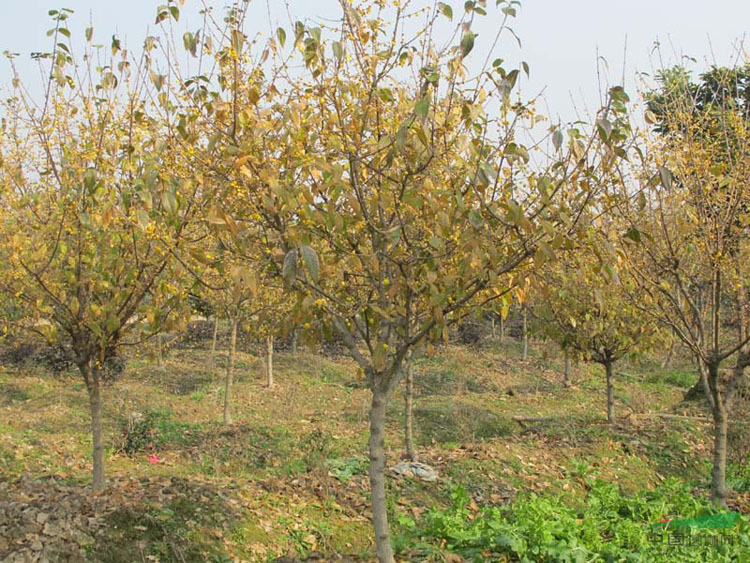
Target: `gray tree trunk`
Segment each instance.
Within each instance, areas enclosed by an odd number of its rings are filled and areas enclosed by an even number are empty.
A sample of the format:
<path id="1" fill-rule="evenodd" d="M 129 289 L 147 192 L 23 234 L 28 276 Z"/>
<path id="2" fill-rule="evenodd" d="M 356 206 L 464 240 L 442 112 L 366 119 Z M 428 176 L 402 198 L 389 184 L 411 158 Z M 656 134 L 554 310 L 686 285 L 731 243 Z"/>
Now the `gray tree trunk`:
<path id="1" fill-rule="evenodd" d="M 92 369 L 89 363 L 83 364 L 79 364 L 79 369 L 85 380 L 89 397 L 91 421 L 92 443 L 93 479 L 92 483 L 94 490 L 103 490 L 105 481 L 104 476 L 104 455 L 102 421 L 101 386 L 99 373 L 96 367 Z"/>
<path id="2" fill-rule="evenodd" d="M 615 424 L 614 404 L 613 375 L 613 364 L 610 360 L 609 362 L 605 362 L 605 366 L 607 387 L 607 419 L 610 424 Z"/>
<path id="3" fill-rule="evenodd" d="M 218 316 L 214 316 L 214 324 L 212 342 L 210 357 L 210 366 L 213 370 L 215 366 L 215 356 L 217 343 L 218 327 L 219 322 L 218 321 Z"/>
<path id="4" fill-rule="evenodd" d="M 291 341 L 291 350 L 292 354 L 297 354 L 298 338 L 298 330 L 296 327 L 292 330 Z"/>
<path id="5" fill-rule="evenodd" d="M 711 488 L 711 500 L 717 505 L 726 507 L 727 503 L 726 470 L 727 444 L 728 419 L 727 414 L 723 406 L 719 406 L 713 411 L 714 425 L 714 439 L 712 471 Z"/>
<path id="6" fill-rule="evenodd" d="M 237 325 L 238 324 L 236 320 L 232 318 L 231 323 L 229 354 L 227 365 L 227 370 L 225 384 L 223 415 L 223 423 L 226 425 L 232 425 L 231 406 L 230 402 L 232 387 L 236 347 Z"/>
<path id="7" fill-rule="evenodd" d="M 505 333 L 504 320 L 501 314 L 499 321 L 500 325 L 499 327 L 500 337 L 500 343 L 504 343 Z"/>
<path id="8" fill-rule="evenodd" d="M 370 426 L 369 449 L 370 461 L 369 474 L 371 489 L 372 514 L 375 537 L 376 555 L 380 563 L 393 563 L 394 560 L 389 531 L 385 487 L 385 468 L 386 464 L 385 437 L 386 411 L 388 398 L 387 393 L 374 384 L 370 413 Z"/>
<path id="9" fill-rule="evenodd" d="M 564 358 L 563 384 L 566 388 L 570 386 L 570 359 L 569 354 L 565 351 Z"/>
<path id="10" fill-rule="evenodd" d="M 522 339 L 523 343 L 522 352 L 522 360 L 525 361 L 528 359 L 528 342 L 527 319 L 527 312 L 525 307 L 522 314 Z"/>
<path id="11" fill-rule="evenodd" d="M 157 353 L 156 351 L 157 366 L 161 367 L 163 364 L 163 339 L 161 333 L 157 335 Z"/>
<path id="12" fill-rule="evenodd" d="M 274 386 L 273 365 L 274 342 L 274 338 L 272 335 L 267 337 L 266 341 L 267 351 L 266 368 L 267 380 L 267 384 L 268 388 L 272 388 Z"/>
<path id="13" fill-rule="evenodd" d="M 667 354 L 661 363 L 661 367 L 664 368 L 671 369 L 673 360 L 674 352 L 676 345 L 676 340 L 673 339 L 668 350 Z"/>
<path id="14" fill-rule="evenodd" d="M 405 438 L 406 456 L 411 461 L 417 461 L 417 455 L 413 440 L 413 384 L 414 380 L 412 356 L 411 350 L 407 356 L 406 362 L 405 401 Z"/>

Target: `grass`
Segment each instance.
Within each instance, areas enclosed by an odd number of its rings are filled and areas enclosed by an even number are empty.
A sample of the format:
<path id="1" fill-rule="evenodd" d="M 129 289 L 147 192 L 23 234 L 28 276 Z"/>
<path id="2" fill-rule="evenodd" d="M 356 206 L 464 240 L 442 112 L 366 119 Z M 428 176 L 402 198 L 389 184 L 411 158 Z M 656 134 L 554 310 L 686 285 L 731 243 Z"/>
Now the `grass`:
<path id="1" fill-rule="evenodd" d="M 125 376 L 104 390 L 105 433 L 108 442 L 107 471 L 111 480 L 135 477 L 153 482 L 176 479 L 178 493 L 190 502 L 162 501 L 152 489 L 108 516 L 109 533 L 89 548 L 92 561 L 158 560 L 163 561 L 267 561 L 283 555 L 337 554 L 365 560 L 373 556 L 368 516 L 367 449 L 369 392 L 356 378 L 356 365 L 346 358 L 328 358 L 304 352 L 295 355 L 279 353 L 274 361 L 276 386 L 267 390 L 261 360 L 250 354 L 239 352 L 232 400 L 235 425 L 222 427 L 224 356 L 218 353 L 212 370 L 206 349 L 172 350 L 161 367 L 142 356 L 130 359 Z M 518 344 L 509 338 L 506 345 L 490 344 L 468 348 L 443 346 L 435 356 L 415 361 L 415 433 L 421 460 L 437 469 L 441 478 L 435 483 L 388 479 L 389 507 L 395 531 L 414 542 L 421 515 L 455 507 L 454 490 L 465 490 L 473 511 L 507 506 L 514 498 L 532 494 L 573 505 L 585 503 L 593 478 L 633 494 L 660 486 L 665 478 L 678 477 L 684 482 L 705 484 L 709 446 L 705 425 L 650 416 L 678 408 L 685 389 L 692 384 L 690 367 L 670 370 L 622 362 L 616 380 L 617 412 L 622 422 L 613 428 L 605 423 L 604 377 L 596 365 L 573 365 L 573 387 L 560 386 L 561 363 L 551 350 L 533 342 L 531 358 L 521 362 Z M 7 481 L 23 474 L 58 475 L 82 488 L 89 482 L 90 456 L 88 404 L 81 380 L 72 372 L 55 377 L 32 368 L 0 371 L 0 472 Z M 124 424 L 134 416 L 151 414 L 158 434 L 158 463 L 148 462 L 148 448 L 126 455 L 117 448 Z M 403 398 L 399 389 L 390 402 L 387 438 L 390 464 L 402 455 Z M 743 491 L 750 488 L 745 466 L 732 466 L 730 484 Z M 512 419 L 517 416 L 545 418 L 541 423 L 522 426 Z"/>

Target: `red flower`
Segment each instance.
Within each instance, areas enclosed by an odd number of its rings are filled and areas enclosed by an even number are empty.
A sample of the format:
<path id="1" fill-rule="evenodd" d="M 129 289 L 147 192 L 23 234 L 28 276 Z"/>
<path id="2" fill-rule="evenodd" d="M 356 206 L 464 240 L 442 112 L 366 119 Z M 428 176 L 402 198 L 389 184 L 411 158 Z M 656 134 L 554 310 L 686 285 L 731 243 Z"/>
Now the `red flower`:
<path id="1" fill-rule="evenodd" d="M 156 464 L 157 464 L 161 461 L 160 460 L 157 456 L 152 454 L 148 458 L 149 463 Z"/>

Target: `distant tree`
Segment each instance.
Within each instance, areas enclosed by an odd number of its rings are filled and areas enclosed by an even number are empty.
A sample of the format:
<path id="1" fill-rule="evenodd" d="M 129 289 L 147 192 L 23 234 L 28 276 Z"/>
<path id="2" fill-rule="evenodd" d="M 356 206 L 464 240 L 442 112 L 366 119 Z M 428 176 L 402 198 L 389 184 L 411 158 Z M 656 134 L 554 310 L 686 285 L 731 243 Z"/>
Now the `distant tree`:
<path id="1" fill-rule="evenodd" d="M 551 265 L 539 273 L 539 303 L 534 312 L 537 331 L 547 338 L 559 344 L 568 363 L 570 355 L 600 364 L 605 370 L 607 395 L 607 419 L 610 424 L 615 423 L 614 365 L 626 355 L 635 356 L 651 348 L 660 341 L 661 333 L 652 319 L 645 318 L 639 308 L 634 306 L 629 296 L 632 290 L 632 279 L 621 279 L 613 265 L 617 260 L 613 245 L 605 240 L 595 238 L 587 249 L 585 245 L 568 254 L 565 260 Z"/>
<path id="2" fill-rule="evenodd" d="M 639 197 L 624 192 L 618 209 L 626 221 L 625 265 L 639 288 L 634 300 L 645 314 L 668 326 L 691 352 L 699 366 L 701 383 L 714 419 L 714 444 L 711 495 L 716 503 L 725 504 L 727 495 L 725 476 L 727 429 L 734 399 L 750 360 L 747 287 L 750 184 L 750 122 L 747 118 L 746 90 L 746 69 L 728 73 L 715 68 L 698 86 L 684 80 L 679 88 L 670 85 L 657 114 L 647 114 L 647 119 L 660 125 L 657 134 L 648 138 L 649 144 L 639 150 L 640 169 L 629 169 L 621 162 L 623 183 L 633 186 L 629 179 L 640 180 Z M 737 318 L 737 337 L 730 343 L 723 337 L 723 318 Z M 720 376 L 721 365 L 734 358 L 733 374 L 724 382 Z M 726 95 L 740 88 L 742 96 Z"/>

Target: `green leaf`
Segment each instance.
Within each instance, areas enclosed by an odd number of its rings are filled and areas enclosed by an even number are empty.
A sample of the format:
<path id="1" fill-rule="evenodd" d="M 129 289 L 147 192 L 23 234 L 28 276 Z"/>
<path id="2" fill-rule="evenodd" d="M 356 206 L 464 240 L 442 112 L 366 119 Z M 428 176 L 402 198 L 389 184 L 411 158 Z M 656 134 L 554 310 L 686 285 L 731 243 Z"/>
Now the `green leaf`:
<path id="1" fill-rule="evenodd" d="M 478 229 L 482 227 L 483 223 L 482 217 L 480 212 L 476 210 L 472 210 L 469 214 L 469 221 L 473 227 Z"/>
<path id="2" fill-rule="evenodd" d="M 344 53 L 343 48 L 340 42 L 336 41 L 332 43 L 332 48 L 334 56 L 339 62 L 343 59 Z"/>
<path id="3" fill-rule="evenodd" d="M 84 187 L 89 194 L 92 194 L 96 184 L 97 178 L 96 169 L 90 168 L 85 171 L 83 178 Z"/>
<path id="4" fill-rule="evenodd" d="M 672 185 L 672 175 L 669 169 L 665 167 L 660 167 L 659 170 L 660 179 L 663 187 L 667 189 L 671 189 Z"/>
<path id="5" fill-rule="evenodd" d="M 282 277 L 287 287 L 291 287 L 296 280 L 297 274 L 298 251 L 295 249 L 291 249 L 285 256 L 282 269 Z"/>
<path id="6" fill-rule="evenodd" d="M 93 27 L 87 27 L 85 31 L 85 37 L 87 42 L 89 42 L 92 40 L 93 34 Z"/>
<path id="7" fill-rule="evenodd" d="M 451 6 L 443 2 L 439 2 L 438 4 L 438 8 L 443 15 L 451 21 L 452 21 L 453 17 L 453 11 Z"/>
<path id="8" fill-rule="evenodd" d="M 137 220 L 140 227 L 144 229 L 149 225 L 150 219 L 148 213 L 142 209 L 137 210 Z"/>
<path id="9" fill-rule="evenodd" d="M 193 57 L 197 57 L 197 38 L 194 34 L 190 32 L 186 32 L 183 36 L 183 41 L 185 50 L 189 52 Z"/>
<path id="10" fill-rule="evenodd" d="M 466 32 L 461 41 L 461 53 L 463 59 L 473 50 L 476 34 L 472 32 Z"/>
<path id="11" fill-rule="evenodd" d="M 556 129 L 552 135 L 552 139 L 553 145 L 556 151 L 560 150 L 564 139 L 562 131 L 560 129 Z"/>
<path id="12" fill-rule="evenodd" d="M 425 96 L 416 104 L 414 109 L 415 113 L 418 117 L 426 117 L 427 113 L 428 113 L 430 104 L 430 100 L 429 96 Z"/>
<path id="13" fill-rule="evenodd" d="M 314 250 L 308 246 L 302 246 L 300 249 L 305 266 L 312 280 L 315 282 L 319 281 L 320 267 L 318 256 Z M 285 267 L 286 265 L 286 259 L 285 261 Z"/>
<path id="14" fill-rule="evenodd" d="M 282 48 L 285 46 L 286 36 L 286 32 L 283 27 L 279 27 L 276 33 L 278 41 Z"/>
<path id="15" fill-rule="evenodd" d="M 641 243 L 641 233 L 636 228 L 632 227 L 625 233 L 624 237 L 633 241 L 637 243 Z"/>

